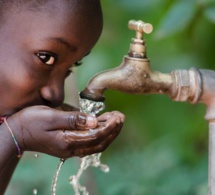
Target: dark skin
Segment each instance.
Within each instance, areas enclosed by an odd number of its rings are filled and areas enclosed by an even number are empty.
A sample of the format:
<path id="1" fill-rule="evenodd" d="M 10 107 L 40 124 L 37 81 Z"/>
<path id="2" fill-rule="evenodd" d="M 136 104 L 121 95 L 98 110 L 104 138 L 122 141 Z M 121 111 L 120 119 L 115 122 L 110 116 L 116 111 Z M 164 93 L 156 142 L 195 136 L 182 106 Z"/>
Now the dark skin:
<path id="1" fill-rule="evenodd" d="M 41 10 L 31 11 L 24 7 L 17 11 L 15 6 L 11 8 L 7 15 L 7 19 L 0 28 L 0 77 L 1 81 L 0 90 L 1 97 L 0 106 L 0 116 L 9 116 L 7 120 L 17 140 L 22 151 L 35 151 L 44 153 L 61 158 L 68 158 L 76 156 L 83 156 L 95 153 L 101 152 L 106 149 L 119 133 L 122 127 L 124 120 L 124 115 L 117 111 L 105 113 L 98 117 L 94 117 L 81 113 L 75 107 L 63 105 L 64 95 L 64 82 L 75 62 L 84 57 L 92 48 L 98 39 L 100 35 L 102 27 L 102 19 L 99 1 L 79 0 L 78 3 L 75 1 L 50 0 Z M 0 179 L 0 194 L 3 194 L 7 186 L 19 160 L 17 157 L 17 149 L 11 136 L 4 122 L 0 127 Z M 66 108 L 67 111 L 57 109 L 57 107 Z"/>

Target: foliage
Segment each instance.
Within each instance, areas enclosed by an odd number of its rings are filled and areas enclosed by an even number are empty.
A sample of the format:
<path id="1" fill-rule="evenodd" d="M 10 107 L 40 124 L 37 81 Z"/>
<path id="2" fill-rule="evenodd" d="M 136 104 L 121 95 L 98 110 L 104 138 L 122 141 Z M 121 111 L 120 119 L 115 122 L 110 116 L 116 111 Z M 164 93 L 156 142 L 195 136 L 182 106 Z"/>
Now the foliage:
<path id="1" fill-rule="evenodd" d="M 187 103 L 172 102 L 168 97 L 156 95 L 131 95 L 109 90 L 105 93 L 106 99 L 106 110 L 121 110 L 126 116 L 126 122 L 123 130 L 119 137 L 108 149 L 103 155 L 103 162 L 110 164 L 111 172 L 107 175 L 95 169 L 90 170 L 88 177 L 94 178 L 89 180 L 89 186 L 92 186 L 93 194 L 112 195 L 151 195 L 207 195 L 207 174 L 208 130 L 207 123 L 204 119 L 205 105 L 191 105 Z M 140 19 L 153 24 L 155 32 L 145 36 L 147 43 L 147 52 L 151 62 L 152 69 L 165 72 L 183 68 L 188 69 L 194 66 L 200 68 L 213 69 L 215 61 L 213 52 L 215 43 L 215 1 L 211 0 L 118 0 L 102 1 L 104 16 L 104 29 L 101 38 L 91 54 L 84 59 L 84 65 L 77 70 L 78 86 L 79 90 L 83 89 L 90 78 L 99 71 L 118 66 L 121 62 L 123 56 L 127 53 L 131 39 L 135 34 L 127 28 L 127 24 L 130 19 Z M 38 180 L 34 180 L 32 175 L 28 176 L 26 171 L 31 169 L 32 161 L 28 158 L 20 164 L 14 176 L 10 190 L 24 181 L 25 188 L 20 188 L 21 194 L 31 194 L 27 188 L 33 189 L 35 182 L 45 191 L 37 194 L 47 194 L 55 168 L 51 169 L 49 174 L 43 171 L 45 166 L 56 167 L 57 161 L 46 158 L 36 165 L 36 171 L 30 174 L 42 173 Z M 65 180 L 70 171 L 78 167 L 74 161 L 75 168 L 63 168 L 66 173 L 62 172 L 59 187 L 59 194 L 68 194 L 69 189 Z"/>

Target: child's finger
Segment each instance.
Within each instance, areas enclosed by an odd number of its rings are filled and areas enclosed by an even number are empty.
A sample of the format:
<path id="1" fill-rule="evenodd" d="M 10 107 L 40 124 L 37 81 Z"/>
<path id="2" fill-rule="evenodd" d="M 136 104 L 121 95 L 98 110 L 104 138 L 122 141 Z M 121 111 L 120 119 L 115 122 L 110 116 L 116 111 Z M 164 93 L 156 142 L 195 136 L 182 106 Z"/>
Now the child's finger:
<path id="1" fill-rule="evenodd" d="M 76 111 L 74 112 L 66 112 L 68 113 L 63 112 L 61 113 L 61 117 L 60 115 L 58 116 L 59 118 L 62 117 L 62 120 L 59 119 L 57 123 L 59 123 L 60 127 L 59 125 L 57 128 L 62 128 L 61 124 L 62 126 L 63 124 L 63 128 L 69 130 L 84 130 L 92 128 L 96 128 L 98 123 L 96 117 L 92 116 Z"/>
<path id="2" fill-rule="evenodd" d="M 106 121 L 107 120 L 114 115 L 115 116 L 116 116 L 121 120 L 119 121 L 123 123 L 125 119 L 124 113 L 123 115 L 121 112 L 117 111 L 113 111 L 111 112 L 107 112 L 98 117 L 98 121 Z"/>
<path id="3" fill-rule="evenodd" d="M 78 129 L 82 130 L 86 129 L 95 128 L 97 127 L 98 122 L 96 118 L 96 117 L 89 115 L 83 114 L 85 113 L 76 112 L 72 112 L 68 118 L 68 121 L 71 129 L 80 130 Z"/>

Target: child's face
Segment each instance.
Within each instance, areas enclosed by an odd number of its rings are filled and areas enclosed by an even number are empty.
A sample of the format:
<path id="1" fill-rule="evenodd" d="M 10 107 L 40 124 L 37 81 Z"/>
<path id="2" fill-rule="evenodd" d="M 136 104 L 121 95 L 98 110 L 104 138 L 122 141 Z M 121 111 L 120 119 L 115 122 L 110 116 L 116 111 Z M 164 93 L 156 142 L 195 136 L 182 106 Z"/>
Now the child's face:
<path id="1" fill-rule="evenodd" d="M 100 35 L 102 26 L 102 17 L 95 17 L 92 13 L 88 13 L 87 3 L 91 1 L 86 0 L 84 8 L 77 7 L 73 8 L 66 1 L 52 0 L 51 5 L 46 5 L 42 11 L 27 11 L 26 9 L 19 12 L 12 12 L 7 15 L 7 22 L 0 28 L 0 82 L 1 80 L 0 91 L 1 96 L 0 103 L 0 115 L 9 115 L 27 106 L 41 104 L 53 107 L 58 106 L 63 102 L 64 96 L 64 81 L 74 63 L 78 61 L 88 53 L 96 42 Z M 53 3 L 56 5 L 52 7 Z"/>

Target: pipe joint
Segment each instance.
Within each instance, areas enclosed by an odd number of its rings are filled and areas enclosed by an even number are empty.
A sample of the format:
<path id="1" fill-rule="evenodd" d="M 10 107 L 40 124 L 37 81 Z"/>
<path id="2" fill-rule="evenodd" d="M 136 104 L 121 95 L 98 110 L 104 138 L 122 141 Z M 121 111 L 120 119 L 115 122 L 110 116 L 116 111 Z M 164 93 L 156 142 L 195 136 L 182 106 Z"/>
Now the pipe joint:
<path id="1" fill-rule="evenodd" d="M 173 74 L 175 78 L 175 84 L 176 94 L 173 98 L 174 101 L 179 101 L 181 102 L 188 101 L 192 104 L 193 104 L 197 103 L 201 95 L 202 91 L 201 77 L 199 72 L 198 69 L 194 68 L 192 68 L 188 70 L 177 70 L 173 72 Z"/>

